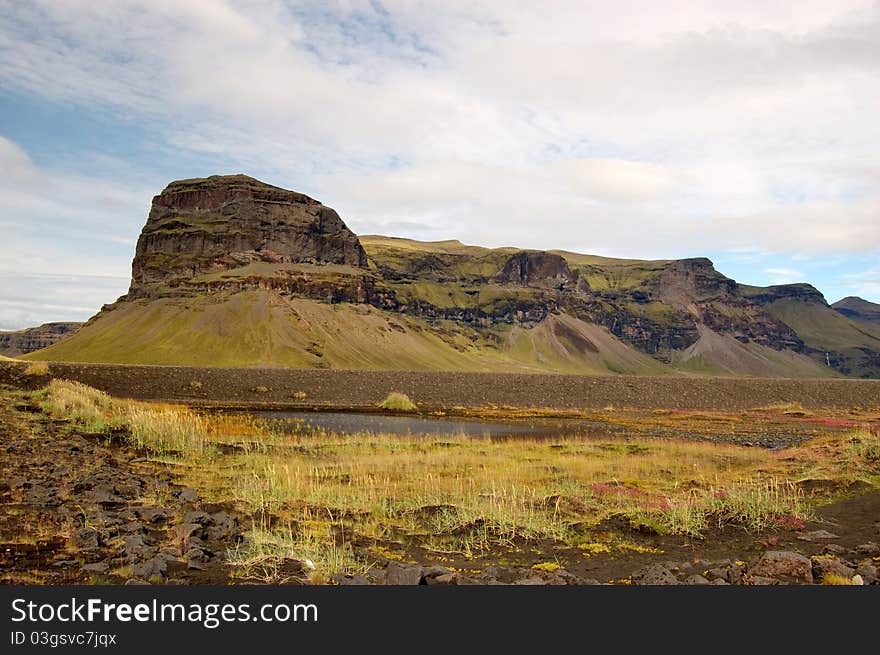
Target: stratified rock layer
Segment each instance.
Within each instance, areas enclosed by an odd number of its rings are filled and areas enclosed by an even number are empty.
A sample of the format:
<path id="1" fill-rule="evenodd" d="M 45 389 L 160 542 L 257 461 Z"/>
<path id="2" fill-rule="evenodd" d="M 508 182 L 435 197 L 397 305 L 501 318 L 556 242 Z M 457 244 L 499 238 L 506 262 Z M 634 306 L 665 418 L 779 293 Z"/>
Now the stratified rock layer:
<path id="1" fill-rule="evenodd" d="M 366 255 L 356 235 L 347 227 L 334 210 L 305 195 L 266 184 L 244 175 L 228 175 L 172 182 L 155 198 L 146 224 L 139 238 L 133 263 L 130 296 L 144 295 L 149 285 L 166 285 L 202 274 L 237 268 L 254 262 L 337 264 L 361 268 L 366 266 Z"/>
<path id="2" fill-rule="evenodd" d="M 0 332 L 0 355 L 14 357 L 48 347 L 73 334 L 81 327 L 82 323 L 76 322 L 53 322 L 34 327 L 16 331 Z"/>

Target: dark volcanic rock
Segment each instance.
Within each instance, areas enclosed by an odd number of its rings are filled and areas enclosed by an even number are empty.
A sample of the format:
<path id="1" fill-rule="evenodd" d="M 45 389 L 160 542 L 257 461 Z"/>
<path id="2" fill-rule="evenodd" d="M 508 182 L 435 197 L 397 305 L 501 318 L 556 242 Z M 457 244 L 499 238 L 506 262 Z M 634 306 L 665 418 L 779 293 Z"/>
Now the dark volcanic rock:
<path id="1" fill-rule="evenodd" d="M 496 278 L 497 282 L 521 285 L 561 289 L 573 278 L 566 260 L 559 255 L 545 252 L 522 251 L 512 256 L 506 263 Z"/>
<path id="2" fill-rule="evenodd" d="M 756 577 L 764 577 L 801 583 L 813 583 L 813 565 L 810 559 L 800 554 L 788 551 L 769 551 L 764 553 L 758 562 L 751 570 L 751 574 Z"/>
<path id="3" fill-rule="evenodd" d="M 674 574 L 661 564 L 654 564 L 643 567 L 632 574 L 633 584 L 646 586 L 667 585 L 677 585 L 678 581 Z"/>
<path id="4" fill-rule="evenodd" d="M 319 263 L 338 264 L 361 268 L 366 267 L 366 255 L 356 236 L 343 222 L 334 210 L 305 195 L 266 184 L 244 175 L 229 175 L 171 182 L 162 193 L 154 198 L 148 219 L 139 239 L 133 264 L 130 297 L 150 295 L 145 285 L 168 284 L 202 274 L 237 268 L 254 262 L 283 263 Z"/>
<path id="5" fill-rule="evenodd" d="M 99 548 L 100 538 L 99 533 L 94 529 L 86 527 L 76 530 L 71 536 L 70 540 L 72 545 L 79 550 L 93 550 Z"/>
<path id="6" fill-rule="evenodd" d="M 759 305 L 765 305 L 783 299 L 793 299 L 825 305 L 826 301 L 822 293 L 810 284 L 802 283 L 793 283 L 795 284 L 778 285 L 753 289 L 749 294 L 751 300 Z"/>
<path id="7" fill-rule="evenodd" d="M 417 565 L 407 565 L 391 561 L 387 566 L 382 577 L 382 583 L 386 585 L 405 586 L 418 585 L 422 582 L 423 568 Z"/>
<path id="8" fill-rule="evenodd" d="M 660 278 L 661 294 L 671 295 L 678 294 L 693 299 L 725 298 L 735 293 L 737 289 L 737 285 L 735 281 L 723 275 L 716 270 L 711 260 L 701 257 L 673 261 L 666 266 Z"/>
<path id="9" fill-rule="evenodd" d="M 813 577 L 815 581 L 822 581 L 826 575 L 831 574 L 839 576 L 850 580 L 856 572 L 854 569 L 843 562 L 835 556 L 823 555 L 821 556 L 815 556 L 811 557 Z"/>

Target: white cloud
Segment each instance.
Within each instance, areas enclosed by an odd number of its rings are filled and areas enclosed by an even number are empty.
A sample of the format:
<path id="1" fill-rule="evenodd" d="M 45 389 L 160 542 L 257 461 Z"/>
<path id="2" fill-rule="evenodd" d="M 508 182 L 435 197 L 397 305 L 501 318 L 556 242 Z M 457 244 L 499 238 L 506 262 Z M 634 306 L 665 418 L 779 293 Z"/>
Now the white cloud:
<path id="1" fill-rule="evenodd" d="M 654 199 L 677 190 L 681 182 L 675 172 L 654 164 L 616 159 L 567 159 L 556 162 L 557 174 L 565 178 L 575 194 L 585 198 L 624 203 Z"/>
<path id="2" fill-rule="evenodd" d="M 126 290 L 134 245 L 149 206 L 149 189 L 127 187 L 124 180 L 112 181 L 38 168 L 17 144 L 0 135 L 0 230 L 3 235 L 0 250 L 0 329 L 15 329 L 52 320 L 83 320 L 94 314 L 102 304 L 113 301 Z"/>
<path id="3" fill-rule="evenodd" d="M 772 276 L 772 284 L 780 285 L 804 281 L 804 275 L 799 271 L 786 268 L 768 268 L 763 271 L 771 276 Z"/>
<path id="4" fill-rule="evenodd" d="M 444 2 L 343 2 L 98 0 L 88 3 L 0 1 L 0 84 L 17 92 L 129 120 L 145 128 L 165 152 L 203 155 L 316 197 L 336 208 L 359 233 L 398 230 L 408 236 L 539 247 L 564 247 L 612 255 L 662 258 L 733 250 L 817 257 L 877 252 L 880 238 L 880 161 L 880 4 L 866 0 L 802 0 L 794 12 L 788 0 L 667 3 L 642 0 L 516 4 L 501 0 L 468 5 Z M 133 243 L 150 199 L 166 180 L 146 184 L 37 169 L 13 142 L 1 140 L 0 160 L 19 176 L 1 190 L 0 217 L 15 234 L 17 252 L 3 258 L 51 272 L 66 267 L 85 271 L 85 260 L 64 252 L 61 239 L 90 232 L 109 243 Z M 102 272 L 118 274 L 131 252 L 121 248 Z"/>
<path id="5" fill-rule="evenodd" d="M 862 272 L 852 274 L 844 275 L 842 281 L 838 282 L 839 286 L 848 290 L 851 295 L 872 299 L 876 302 L 880 302 L 880 267 L 876 267 Z"/>

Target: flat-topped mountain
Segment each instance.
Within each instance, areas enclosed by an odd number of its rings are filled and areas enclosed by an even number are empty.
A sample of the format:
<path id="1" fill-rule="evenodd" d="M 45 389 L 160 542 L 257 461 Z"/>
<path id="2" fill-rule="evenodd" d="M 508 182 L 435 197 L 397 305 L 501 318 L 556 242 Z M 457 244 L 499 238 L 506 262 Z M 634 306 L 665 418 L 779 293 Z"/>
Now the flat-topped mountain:
<path id="1" fill-rule="evenodd" d="M 14 331 L 0 331 L 0 355 L 11 357 L 28 353 L 50 346 L 67 337 L 71 336 L 83 324 L 78 322 L 52 322 L 35 327 Z"/>
<path id="2" fill-rule="evenodd" d="M 694 373 L 790 377 L 839 375 L 880 376 L 880 328 L 829 306 L 820 292 L 806 283 L 759 288 L 742 285 L 718 272 L 707 258 L 650 261 L 613 259 L 563 251 L 468 246 L 456 241 L 423 242 L 390 237 L 353 235 L 334 210 L 307 196 L 237 175 L 173 182 L 155 198 L 134 257 L 130 293 L 105 308 L 72 338 L 38 353 L 32 358 L 129 363 L 446 370 L 551 371 L 570 373 Z"/>
<path id="3" fill-rule="evenodd" d="M 151 295 L 156 286 L 173 286 L 181 281 L 203 274 L 220 272 L 257 262 L 273 263 L 330 263 L 361 267 L 366 266 L 366 256 L 355 235 L 347 227 L 334 210 L 305 195 L 266 184 L 244 175 L 229 175 L 171 182 L 153 201 L 151 210 L 138 242 L 132 268 L 131 296 Z"/>

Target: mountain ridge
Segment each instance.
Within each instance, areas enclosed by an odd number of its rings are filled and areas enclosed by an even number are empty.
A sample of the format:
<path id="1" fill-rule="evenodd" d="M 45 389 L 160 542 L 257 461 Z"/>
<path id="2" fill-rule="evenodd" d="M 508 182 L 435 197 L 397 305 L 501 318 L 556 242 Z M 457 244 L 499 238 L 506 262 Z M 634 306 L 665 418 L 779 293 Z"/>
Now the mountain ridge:
<path id="1" fill-rule="evenodd" d="M 818 377 L 835 375 L 880 376 L 880 330 L 829 307 L 821 293 L 809 284 L 756 287 L 741 284 L 717 271 L 710 259 L 646 260 L 616 259 L 564 251 L 470 246 L 453 239 L 431 242 L 377 235 L 355 236 L 334 210 L 307 196 L 237 174 L 172 182 L 156 197 L 136 248 L 129 293 L 104 308 L 73 338 L 37 353 L 33 358 L 142 363 L 179 363 L 221 361 L 226 365 L 273 365 L 342 368 L 409 368 L 431 370 L 526 370 L 589 373 L 668 373 Z M 111 338 L 123 326 L 130 344 Z M 161 323 L 178 325 L 177 332 L 164 330 Z"/>

